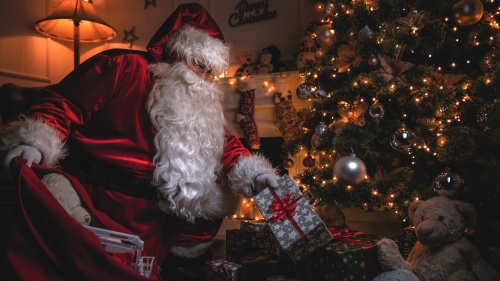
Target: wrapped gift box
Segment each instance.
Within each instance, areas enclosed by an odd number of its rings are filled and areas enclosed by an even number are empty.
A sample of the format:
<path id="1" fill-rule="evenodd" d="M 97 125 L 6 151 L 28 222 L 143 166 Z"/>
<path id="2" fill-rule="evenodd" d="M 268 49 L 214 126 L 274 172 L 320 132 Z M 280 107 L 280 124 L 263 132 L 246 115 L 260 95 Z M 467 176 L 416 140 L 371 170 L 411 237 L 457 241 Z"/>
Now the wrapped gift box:
<path id="1" fill-rule="evenodd" d="M 310 262 L 316 280 L 372 280 L 381 270 L 377 258 L 377 243 L 381 237 L 360 232 L 352 232 L 347 234 L 343 233 L 335 237 L 335 239 L 312 256 Z"/>
<path id="2" fill-rule="evenodd" d="M 413 247 L 417 240 L 417 239 L 414 226 L 408 226 L 410 227 L 405 227 L 402 234 L 396 237 L 395 237 L 394 241 L 395 241 L 399 248 L 399 250 L 404 259 L 407 259 Z"/>
<path id="3" fill-rule="evenodd" d="M 229 261 L 241 264 L 243 262 L 260 262 L 278 260 L 281 252 L 279 244 L 272 232 L 266 231 L 248 231 L 241 229 L 230 229 L 226 231 L 226 259 Z"/>
<path id="4" fill-rule="evenodd" d="M 267 223 L 267 222 L 262 219 L 258 219 L 260 220 L 242 220 L 240 224 L 240 229 L 247 231 L 264 231 L 271 232 L 271 231 Z"/>
<path id="5" fill-rule="evenodd" d="M 279 242 L 281 247 L 292 260 L 296 264 L 300 263 L 303 259 L 333 239 L 332 236 L 323 222 L 308 202 L 292 180 L 286 174 L 278 180 L 278 186 L 275 188 L 267 188 L 255 196 L 254 200 L 269 226 Z"/>
<path id="6" fill-rule="evenodd" d="M 241 265 L 222 259 L 218 259 L 216 260 L 207 262 L 207 281 L 241 281 Z"/>

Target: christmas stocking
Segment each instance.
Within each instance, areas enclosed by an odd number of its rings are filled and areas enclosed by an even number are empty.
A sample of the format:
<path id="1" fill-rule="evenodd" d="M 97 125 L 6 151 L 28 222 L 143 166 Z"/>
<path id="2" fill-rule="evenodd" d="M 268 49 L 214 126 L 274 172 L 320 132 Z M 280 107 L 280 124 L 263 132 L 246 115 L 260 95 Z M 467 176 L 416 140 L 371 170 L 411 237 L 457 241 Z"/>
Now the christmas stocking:
<path id="1" fill-rule="evenodd" d="M 287 85 L 286 80 L 280 77 L 275 79 L 274 83 L 277 90 L 274 99 L 274 103 L 276 111 L 278 128 L 282 134 L 284 139 L 285 143 L 295 139 L 298 137 L 299 127 L 296 115 L 296 111 L 294 106 L 292 103 L 292 94 L 291 90 L 287 89 Z M 286 92 L 286 97 L 282 94 Z"/>
<path id="2" fill-rule="evenodd" d="M 245 138 L 248 144 L 252 150 L 256 150 L 260 149 L 260 140 L 256 123 L 254 118 L 255 106 L 255 86 L 251 82 L 243 80 L 248 80 L 251 78 L 245 78 L 239 81 L 238 87 L 240 91 L 240 97 L 238 109 L 236 117 L 238 123 L 243 132 Z"/>

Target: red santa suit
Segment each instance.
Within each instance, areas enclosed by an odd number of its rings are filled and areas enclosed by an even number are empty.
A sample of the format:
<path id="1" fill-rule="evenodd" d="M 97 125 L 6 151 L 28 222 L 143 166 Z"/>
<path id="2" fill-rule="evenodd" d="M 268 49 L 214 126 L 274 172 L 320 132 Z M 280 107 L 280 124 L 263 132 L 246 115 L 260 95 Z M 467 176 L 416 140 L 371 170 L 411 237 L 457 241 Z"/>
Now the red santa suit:
<path id="1" fill-rule="evenodd" d="M 160 103 L 163 96 L 172 94 L 174 102 L 183 98 L 172 85 L 178 79 L 169 74 L 177 74 L 191 84 L 186 87 L 196 100 L 197 91 L 204 92 L 206 87 L 197 90 L 196 85 L 207 85 L 193 77 L 186 79 L 186 62 L 219 73 L 228 65 L 228 54 L 221 31 L 207 12 L 198 4 L 180 5 L 160 28 L 148 45 L 148 52 L 125 50 L 107 50 L 85 61 L 59 83 L 48 88 L 43 97 L 30 107 L 28 115 L 11 124 L 2 135 L 0 151 L 8 151 L 18 145 L 25 144 L 38 148 L 43 156 L 41 164 L 29 168 L 18 158 L 11 167 L 17 183 L 18 206 L 4 239 L 0 273 L 16 280 L 141 280 L 141 276 L 110 261 L 95 241 L 89 241 L 90 233 L 64 213 L 38 179 L 45 174 L 52 172 L 64 173 L 72 183 L 92 217 L 91 225 L 138 235 L 145 243 L 143 255 L 155 257 L 152 280 L 159 278 L 157 267 L 169 252 L 194 258 L 206 249 L 219 228 L 222 217 L 231 213 L 235 203 L 235 193 L 241 193 L 248 197 L 253 195 L 253 180 L 258 174 L 275 173 L 269 162 L 262 156 L 251 154 L 238 139 L 227 131 L 222 123 L 209 130 L 210 124 L 205 124 L 205 131 L 198 129 L 197 124 L 177 122 L 176 115 L 169 112 L 190 105 L 165 102 L 165 109 Z M 206 105 L 191 114 L 205 111 L 219 118 L 223 116 L 217 90 L 211 87 L 213 97 L 205 101 Z M 171 40 L 174 32 L 184 30 L 175 41 Z M 205 173 L 202 179 L 189 181 L 199 173 Z M 189 146 L 190 140 L 200 145 L 194 149 Z M 166 64 L 172 58 L 185 62 Z M 181 28 L 187 25 L 197 31 Z M 197 154 L 204 154 L 197 163 Z M 205 155 L 204 147 L 212 152 Z M 203 42 L 195 45 L 193 40 Z"/>

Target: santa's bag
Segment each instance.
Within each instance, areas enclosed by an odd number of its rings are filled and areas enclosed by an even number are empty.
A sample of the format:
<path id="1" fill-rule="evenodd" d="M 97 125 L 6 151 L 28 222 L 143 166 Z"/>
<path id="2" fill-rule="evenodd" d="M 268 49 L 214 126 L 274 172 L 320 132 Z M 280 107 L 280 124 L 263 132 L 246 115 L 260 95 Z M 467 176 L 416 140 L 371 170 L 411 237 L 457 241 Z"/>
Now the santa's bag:
<path id="1" fill-rule="evenodd" d="M 157 274 L 153 275 L 149 278 L 143 276 L 133 268 L 124 264 L 108 253 L 96 234 L 80 224 L 67 214 L 63 208 L 40 180 L 45 174 L 57 172 L 64 175 L 70 181 L 81 198 L 83 207 L 87 209 L 92 217 L 92 226 L 127 233 L 125 228 L 94 208 L 84 186 L 77 179 L 57 169 L 47 168 L 39 165 L 33 164 L 31 168 L 25 165 L 26 161 L 16 157 L 11 170 L 14 178 L 17 195 L 3 238 L 0 242 L 0 280 L 39 280 L 43 281 L 88 280 L 158 280 Z"/>

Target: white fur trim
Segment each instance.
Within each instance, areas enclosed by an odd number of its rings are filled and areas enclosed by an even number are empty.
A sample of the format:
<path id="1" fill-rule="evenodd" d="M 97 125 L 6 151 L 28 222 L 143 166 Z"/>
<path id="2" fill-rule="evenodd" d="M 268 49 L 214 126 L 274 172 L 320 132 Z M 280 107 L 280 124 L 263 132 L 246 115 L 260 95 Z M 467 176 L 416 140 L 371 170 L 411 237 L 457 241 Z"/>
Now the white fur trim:
<path id="1" fill-rule="evenodd" d="M 207 250 L 207 249 L 211 247 L 213 240 L 208 242 L 202 243 L 192 247 L 175 246 L 171 249 L 170 253 L 174 255 L 186 258 L 195 258 L 200 256 L 204 254 Z"/>
<path id="2" fill-rule="evenodd" d="M 253 197 L 255 194 L 253 190 L 254 182 L 255 177 L 262 174 L 276 174 L 276 172 L 269 161 L 263 156 L 259 154 L 252 154 L 252 155 L 240 157 L 237 163 L 233 168 L 228 175 L 229 184 L 235 193 L 240 193 L 244 196 L 248 198 Z"/>
<path id="3" fill-rule="evenodd" d="M 66 152 L 63 141 L 59 138 L 58 133 L 52 126 L 39 120 L 35 120 L 25 116 L 22 116 L 20 120 L 9 123 L 0 134 L 0 154 L 5 158 L 5 154 L 15 147 L 23 144 L 32 146 L 41 151 L 43 157 L 41 163 L 46 166 L 52 167 L 57 165 L 58 161 L 66 155 Z"/>
<path id="4" fill-rule="evenodd" d="M 205 31 L 197 29 L 190 25 L 184 25 L 173 34 L 172 38 L 167 43 L 165 47 L 167 52 L 172 53 L 185 62 L 195 65 L 203 65 L 212 70 L 212 74 L 217 76 L 223 72 L 229 65 L 229 45 L 214 37 L 212 37 Z"/>

